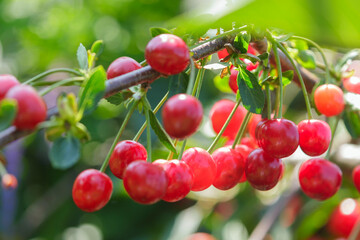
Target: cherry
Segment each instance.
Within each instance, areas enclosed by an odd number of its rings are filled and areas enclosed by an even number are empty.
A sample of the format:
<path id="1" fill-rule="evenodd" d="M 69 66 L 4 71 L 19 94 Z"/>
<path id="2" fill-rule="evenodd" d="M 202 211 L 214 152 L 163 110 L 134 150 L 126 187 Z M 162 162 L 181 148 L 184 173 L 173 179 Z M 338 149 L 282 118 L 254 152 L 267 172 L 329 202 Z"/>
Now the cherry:
<path id="1" fill-rule="evenodd" d="M 254 138 L 250 137 L 243 137 L 240 142 L 240 143 L 249 147 L 253 149 L 257 148 L 259 147 L 256 140 Z"/>
<path id="2" fill-rule="evenodd" d="M 303 152 L 310 156 L 317 156 L 322 154 L 328 149 L 331 138 L 331 130 L 328 124 L 321 120 L 312 119 L 310 120 L 305 120 L 301 121 L 298 125 L 299 137 L 299 145 Z"/>
<path id="3" fill-rule="evenodd" d="M 214 131 L 217 133 L 219 133 L 222 127 L 226 121 L 231 112 L 235 105 L 235 102 L 234 102 L 230 100 L 224 99 L 215 103 L 211 110 L 210 111 L 210 117 Z M 234 139 L 241 125 L 246 113 L 246 109 L 241 106 L 239 106 L 235 112 L 233 116 L 225 130 L 223 134 L 224 137 L 228 137 L 230 140 Z"/>
<path id="4" fill-rule="evenodd" d="M 316 158 L 305 161 L 301 164 L 299 171 L 299 180 L 301 188 L 305 194 L 311 198 L 319 200 L 325 200 L 333 196 L 337 192 L 340 187 L 342 179 L 342 173 L 340 168 L 335 164 L 327 160 L 320 158 Z"/>
<path id="5" fill-rule="evenodd" d="M 216 165 L 212 157 L 206 150 L 196 147 L 195 148 L 191 148 L 187 150 L 183 153 L 182 159 L 190 168 L 194 176 L 194 181 L 193 185 L 191 189 L 193 191 L 201 191 L 206 189 L 211 186 L 215 178 L 216 174 Z"/>
<path id="6" fill-rule="evenodd" d="M 272 189 L 278 182 L 281 174 L 281 167 L 282 169 L 281 159 L 273 157 L 269 155 L 262 149 L 258 148 L 251 152 L 248 156 L 245 163 L 245 171 L 246 177 L 251 186 L 259 190 L 263 190 L 263 191 Z"/>
<path id="7" fill-rule="evenodd" d="M 184 239 L 185 240 L 218 240 L 215 237 L 210 234 L 201 232 L 199 232 L 197 233 L 191 234 L 191 235 Z"/>
<path id="8" fill-rule="evenodd" d="M 259 132 L 261 132 L 261 129 L 263 125 L 263 124 L 269 119 L 265 118 L 261 120 L 257 123 L 257 124 L 255 128 L 255 139 L 258 140 L 259 140 Z"/>
<path id="9" fill-rule="evenodd" d="M 354 76 L 359 77 L 360 77 L 360 60 L 355 60 L 351 62 L 348 66 L 348 67 L 346 71 L 350 72 L 353 71 L 354 71 Z"/>
<path id="10" fill-rule="evenodd" d="M 199 126 L 202 120 L 203 112 L 202 106 L 199 100 L 194 97 L 190 95 L 184 94 L 177 94 L 169 99 L 165 104 L 162 111 L 162 116 L 164 127 L 166 131 L 171 137 L 176 138 L 182 139 L 186 138 L 195 133 Z"/>
<path id="11" fill-rule="evenodd" d="M 314 97 L 314 101 L 316 106 L 319 111 L 319 112 L 328 117 L 339 115 L 343 110 L 345 105 L 344 103 L 343 92 L 338 86 L 331 84 L 325 84 L 320 86 L 315 90 Z"/>
<path id="12" fill-rule="evenodd" d="M 212 155 L 213 158 L 216 165 L 217 172 L 213 184 L 213 186 L 221 190 L 227 190 L 232 188 L 238 183 L 242 176 L 244 172 L 244 160 L 241 154 L 237 153 L 235 150 L 228 147 L 223 147 L 216 150 Z"/>
<path id="13" fill-rule="evenodd" d="M 353 93 L 360 94 L 360 78 L 356 76 L 352 76 L 352 77 L 343 80 L 343 82 L 344 88 L 348 91 Z"/>
<path id="14" fill-rule="evenodd" d="M 141 65 L 135 60 L 129 57 L 123 56 L 125 57 L 120 57 L 113 61 L 109 66 L 107 70 L 107 79 L 109 79 L 114 78 L 119 76 L 133 71 L 141 68 Z"/>
<path id="15" fill-rule="evenodd" d="M 12 174 L 7 173 L 2 176 L 2 185 L 4 189 L 14 189 L 16 188 L 18 184 L 17 179 L 13 174 Z"/>
<path id="16" fill-rule="evenodd" d="M 19 85 L 10 89 L 7 93 L 5 97 L 11 99 L 15 99 L 17 102 L 17 114 L 13 123 L 13 125 L 19 129 L 24 130 L 30 130 L 35 128 L 38 124 L 46 119 L 47 111 L 46 105 L 42 98 L 38 94 L 35 89 L 29 86 L 25 85 Z"/>
<path id="17" fill-rule="evenodd" d="M 190 61 L 190 57 L 189 50 L 186 44 L 182 39 L 177 36 L 170 34 L 160 34 L 149 41 L 146 47 L 145 52 L 145 57 L 149 65 L 154 69 L 159 72 L 164 74 L 169 75 L 177 74 L 185 70 L 188 65 Z"/>
<path id="18" fill-rule="evenodd" d="M 248 156 L 254 149 L 246 145 L 242 144 L 239 144 L 235 146 L 235 150 L 237 154 L 240 154 L 244 162 L 244 166 L 245 168 L 246 160 Z M 246 176 L 245 171 L 242 175 L 242 176 L 239 181 L 239 183 L 245 182 L 246 180 Z"/>
<path id="19" fill-rule="evenodd" d="M 239 72 L 233 68 L 230 70 L 229 85 L 230 87 L 234 93 L 237 93 L 238 89 L 237 77 Z"/>
<path id="20" fill-rule="evenodd" d="M 0 101 L 4 98 L 6 94 L 9 90 L 10 89 L 15 86 L 20 85 L 19 81 L 12 75 L 7 74 L 4 74 L 0 75 Z"/>
<path id="21" fill-rule="evenodd" d="M 221 59 L 222 59 L 229 55 L 229 54 L 226 48 L 223 49 L 217 52 L 218 58 Z"/>
<path id="22" fill-rule="evenodd" d="M 144 146 L 137 142 L 129 140 L 125 140 L 120 142 L 116 145 L 112 154 L 109 161 L 109 166 L 112 173 L 117 177 L 121 179 L 123 179 L 124 172 L 127 166 L 132 162 L 137 160 L 141 160 L 146 161 L 147 157 L 147 152 Z"/>
<path id="23" fill-rule="evenodd" d="M 169 161 L 160 159 L 153 162 L 153 164 L 157 165 L 163 168 L 167 175 L 169 181 L 165 196 L 162 197 L 163 200 L 169 202 L 175 202 L 180 200 L 186 197 L 186 196 L 190 191 L 193 184 L 193 180 L 194 176 L 188 165 L 184 161 L 174 160 Z"/>
<path id="24" fill-rule="evenodd" d="M 143 161 L 134 161 L 128 165 L 125 171 L 123 179 L 124 186 L 126 190 L 132 199 L 137 202 L 143 204 L 152 204 L 158 202 L 166 193 L 168 185 L 168 179 L 166 174 L 162 167 Z"/>
<path id="25" fill-rule="evenodd" d="M 299 142 L 299 135 L 297 127 L 292 121 L 285 119 L 273 119 L 265 121 L 262 125 L 261 124 L 258 133 L 258 145 L 263 148 L 266 153 L 277 158 L 281 158 L 289 156 L 294 153 L 298 146 Z"/>
<path id="26" fill-rule="evenodd" d="M 339 237 L 343 237 L 347 238 L 350 234 L 360 216 L 360 205 L 355 199 L 349 198 L 342 200 L 340 204 L 334 209 L 327 225 L 328 230 L 333 234 Z"/>
<path id="27" fill-rule="evenodd" d="M 257 126 L 262 119 L 261 115 L 259 114 L 253 114 L 249 121 L 248 126 L 248 131 L 250 135 L 253 139 L 256 139 L 256 130 Z"/>
<path id="28" fill-rule="evenodd" d="M 353 170 L 352 175 L 353 182 L 357 190 L 360 192 L 360 165 L 356 166 Z"/>
<path id="29" fill-rule="evenodd" d="M 81 172 L 77 177 L 73 185 L 72 194 L 73 200 L 78 207 L 82 210 L 88 212 L 93 212 L 98 210 L 102 208 L 107 204 L 110 199 L 112 193 L 113 187 L 112 181 L 106 174 L 94 169 L 88 169 Z"/>

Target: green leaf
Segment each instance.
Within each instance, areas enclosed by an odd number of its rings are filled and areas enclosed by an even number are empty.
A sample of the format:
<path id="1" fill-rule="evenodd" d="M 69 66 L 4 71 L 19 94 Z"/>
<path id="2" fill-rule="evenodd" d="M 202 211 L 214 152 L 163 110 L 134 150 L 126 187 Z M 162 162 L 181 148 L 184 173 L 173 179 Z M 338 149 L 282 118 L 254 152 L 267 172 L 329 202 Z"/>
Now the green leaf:
<path id="1" fill-rule="evenodd" d="M 284 42 L 286 41 L 294 35 L 292 33 L 288 33 L 288 34 L 276 36 L 274 36 L 274 39 L 278 40 L 276 41 L 279 42 Z"/>
<path id="2" fill-rule="evenodd" d="M 158 120 L 155 115 L 151 110 L 152 109 L 148 109 L 149 114 L 150 118 L 150 124 L 153 130 L 158 137 L 161 143 L 172 152 L 177 153 L 176 149 L 172 142 L 170 137 L 169 136 L 165 131 Z"/>
<path id="3" fill-rule="evenodd" d="M 264 60 L 268 59 L 269 57 L 269 53 L 267 52 L 265 52 L 257 56 L 259 59 Z"/>
<path id="4" fill-rule="evenodd" d="M 96 56 L 102 55 L 100 54 L 102 53 L 104 49 L 104 45 L 103 40 L 99 40 L 95 41 L 92 45 L 91 50 L 91 52 L 96 54 Z"/>
<path id="5" fill-rule="evenodd" d="M 265 101 L 264 93 L 263 92 L 261 88 L 255 75 L 254 75 L 249 71 L 245 69 L 240 68 L 236 70 L 240 71 L 239 72 L 238 77 L 238 84 L 240 95 L 241 96 L 244 107 L 250 112 L 260 114 L 262 111 Z"/>
<path id="6" fill-rule="evenodd" d="M 225 76 L 222 78 L 218 75 L 216 75 L 213 80 L 214 82 L 215 87 L 221 91 L 222 92 L 227 93 L 231 93 L 232 91 L 229 85 L 229 76 Z"/>
<path id="7" fill-rule="evenodd" d="M 357 111 L 346 110 L 344 113 L 343 118 L 343 120 L 347 130 L 353 139 L 357 139 L 360 138 L 360 117 Z"/>
<path id="8" fill-rule="evenodd" d="M 4 99 L 0 101 L 0 131 L 1 131 L 9 127 L 12 123 L 16 116 L 17 110 L 17 103 L 15 100 L 11 99 Z"/>
<path id="9" fill-rule="evenodd" d="M 66 137 L 61 137 L 55 140 L 50 150 L 49 155 L 50 161 L 53 167 L 59 169 L 63 169 L 63 170 L 71 167 L 72 166 L 79 160 L 80 156 L 81 145 L 79 140 L 72 136 L 70 135 Z"/>
<path id="10" fill-rule="evenodd" d="M 88 57 L 86 48 L 80 43 L 80 44 L 77 50 L 77 58 L 80 68 L 80 69 L 87 70 L 88 66 Z"/>
<path id="11" fill-rule="evenodd" d="M 171 33 L 168 29 L 157 27 L 153 27 L 151 28 L 150 29 L 150 33 L 152 37 L 159 36 L 157 35 L 163 34 L 167 34 Z"/>
<path id="12" fill-rule="evenodd" d="M 294 76 L 294 72 L 291 70 L 287 70 L 289 71 L 282 72 L 282 79 L 283 87 L 284 87 L 291 83 L 292 80 Z"/>
<path id="13" fill-rule="evenodd" d="M 247 53 L 248 48 L 250 40 L 251 40 L 251 35 L 247 32 L 241 32 L 235 37 L 234 41 L 233 46 L 242 53 Z"/>
<path id="14" fill-rule="evenodd" d="M 308 50 L 309 48 L 307 42 L 303 40 L 295 39 L 290 41 L 291 42 L 291 46 L 296 49 L 300 50 L 298 51 Z"/>
<path id="15" fill-rule="evenodd" d="M 299 51 L 296 59 L 299 63 L 301 65 L 305 68 L 311 69 L 315 69 L 316 67 L 315 56 L 313 52 L 309 50 L 303 50 Z"/>
<path id="16" fill-rule="evenodd" d="M 99 66 L 99 67 L 95 68 L 90 77 L 85 81 L 83 86 L 80 92 L 79 101 L 79 109 L 85 109 L 84 113 L 87 114 L 91 113 L 96 107 L 98 102 L 99 102 L 104 95 L 105 89 L 106 73 L 103 67 Z"/>
<path id="17" fill-rule="evenodd" d="M 114 105 L 119 105 L 125 101 L 126 100 L 132 97 L 133 93 L 132 92 L 128 90 L 124 90 L 124 91 L 119 92 L 106 98 L 106 100 L 110 103 Z"/>

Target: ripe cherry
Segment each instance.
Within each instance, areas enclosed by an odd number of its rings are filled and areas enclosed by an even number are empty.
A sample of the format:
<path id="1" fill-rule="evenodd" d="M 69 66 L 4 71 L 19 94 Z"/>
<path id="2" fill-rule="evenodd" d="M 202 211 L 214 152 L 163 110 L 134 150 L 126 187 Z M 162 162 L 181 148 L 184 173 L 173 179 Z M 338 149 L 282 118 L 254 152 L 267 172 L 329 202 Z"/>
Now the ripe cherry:
<path id="1" fill-rule="evenodd" d="M 235 102 L 234 102 L 230 100 L 224 99 L 217 102 L 216 102 L 210 111 L 210 117 L 212 125 L 213 128 L 216 133 L 219 133 L 235 105 Z M 241 106 L 239 106 L 235 112 L 235 113 L 230 121 L 223 134 L 224 137 L 228 137 L 230 140 L 234 139 L 241 125 L 246 113 L 246 109 Z"/>
<path id="2" fill-rule="evenodd" d="M 144 146 L 137 142 L 129 140 L 118 142 L 110 158 L 109 162 L 109 166 L 112 173 L 117 177 L 121 179 L 123 178 L 124 172 L 127 166 L 132 162 L 137 160 L 141 160 L 146 161 L 147 157 L 147 152 Z"/>
<path id="3" fill-rule="evenodd" d="M 335 208 L 330 217 L 327 227 L 329 231 L 330 232 L 336 236 L 348 238 L 357 221 L 359 220 L 360 214 L 360 205 L 355 199 L 349 198 L 346 199 L 342 200 L 339 205 Z"/>
<path id="4" fill-rule="evenodd" d="M 297 127 L 292 121 L 285 119 L 272 119 L 264 122 L 261 126 L 258 132 L 258 145 L 269 155 L 279 158 L 287 157 L 294 153 L 298 146 L 299 142 L 299 135 Z"/>
<path id="5" fill-rule="evenodd" d="M 221 59 L 222 59 L 229 55 L 229 54 L 226 48 L 223 49 L 217 52 L 218 58 Z"/>
<path id="6" fill-rule="evenodd" d="M 318 156 L 324 153 L 328 149 L 331 138 L 331 130 L 328 124 L 321 120 L 312 119 L 310 120 L 305 120 L 301 121 L 298 125 L 299 137 L 299 145 L 303 152 L 310 156 Z"/>
<path id="7" fill-rule="evenodd" d="M 243 159 L 244 163 L 244 167 L 245 169 L 246 160 L 248 156 L 254 149 L 246 145 L 242 144 L 239 144 L 235 146 L 235 150 L 237 154 L 240 154 Z M 239 183 L 245 182 L 246 181 L 246 177 L 245 170 L 241 178 L 240 177 Z"/>
<path id="8" fill-rule="evenodd" d="M 113 61 L 109 66 L 107 70 L 107 79 L 109 79 L 114 78 L 119 76 L 133 71 L 141 68 L 141 65 L 135 60 L 129 57 L 123 56 L 125 57 L 120 57 Z"/>
<path id="9" fill-rule="evenodd" d="M 189 50 L 186 44 L 182 39 L 177 36 L 170 34 L 162 34 L 157 36 L 150 40 L 146 47 L 145 52 L 145 57 L 149 65 L 154 69 L 159 72 L 164 74 L 169 75 L 177 74 L 185 70 L 188 65 L 190 61 L 190 57 Z"/>
<path id="10" fill-rule="evenodd" d="M 17 102 L 17 113 L 13 125 L 17 128 L 23 130 L 30 130 L 35 128 L 38 124 L 46 119 L 46 114 L 47 109 L 44 101 L 38 94 L 35 89 L 29 86 L 25 85 L 19 85 L 10 89 L 7 93 L 5 97 L 11 99 L 15 99 Z"/>
<path id="11" fill-rule="evenodd" d="M 355 186 L 358 191 L 360 192 L 360 165 L 356 166 L 353 170 L 352 175 L 352 179 Z"/>
<path id="12" fill-rule="evenodd" d="M 125 171 L 123 179 L 124 186 L 126 190 L 132 199 L 137 202 L 143 204 L 152 204 L 158 202 L 165 195 L 168 185 L 168 179 L 166 174 L 162 167 L 143 161 L 134 161 L 128 165 Z"/>
<path id="13" fill-rule="evenodd" d="M 233 68 L 230 70 L 229 85 L 230 87 L 234 93 L 237 93 L 238 87 L 237 81 L 238 71 Z"/>
<path id="14" fill-rule="evenodd" d="M 172 137 L 181 139 L 186 138 L 195 133 L 199 126 L 202 120 L 203 112 L 202 106 L 199 100 L 194 97 L 190 95 L 184 94 L 177 94 L 169 99 L 165 104 L 162 111 L 162 116 L 164 127 L 167 133 Z"/>
<path id="15" fill-rule="evenodd" d="M 201 232 L 196 233 L 192 234 L 184 239 L 185 240 L 218 240 L 215 237 L 210 234 Z"/>
<path id="16" fill-rule="evenodd" d="M 2 185 L 4 189 L 14 189 L 16 188 L 18 184 L 17 179 L 13 174 L 12 174 L 7 173 L 2 176 Z"/>
<path id="17" fill-rule="evenodd" d="M 249 147 L 253 149 L 257 148 L 259 147 L 256 140 L 254 138 L 250 137 L 243 137 L 240 142 L 240 143 Z"/>
<path id="18" fill-rule="evenodd" d="M 181 160 L 182 160 L 188 165 L 194 176 L 194 181 L 193 185 L 191 189 L 193 191 L 201 191 L 206 189 L 211 186 L 215 178 L 216 174 L 216 165 L 212 157 L 206 150 L 200 148 L 194 147 L 196 148 L 191 148 L 185 151 L 183 155 Z"/>
<path id="19" fill-rule="evenodd" d="M 343 80 L 343 82 L 344 88 L 348 91 L 353 93 L 360 94 L 360 78 L 356 76 L 352 76 L 352 77 Z"/>
<path id="20" fill-rule="evenodd" d="M 343 110 L 345 105 L 344 103 L 343 92 L 338 86 L 331 84 L 325 84 L 320 86 L 315 90 L 314 97 L 314 101 L 316 106 L 319 111 L 319 112 L 328 117 L 339 115 Z"/>
<path id="21" fill-rule="evenodd" d="M 277 158 L 268 155 L 263 149 L 259 148 L 251 152 L 248 156 L 245 163 L 245 171 L 246 177 L 251 186 L 259 190 L 263 190 L 263 191 L 272 189 L 278 182 L 282 171 L 281 160 Z"/>
<path id="22" fill-rule="evenodd" d="M 256 139 L 256 128 L 259 123 L 262 119 L 261 115 L 259 114 L 253 114 L 248 124 L 248 131 L 250 135 L 253 139 Z"/>
<path id="23" fill-rule="evenodd" d="M 305 194 L 311 198 L 319 200 L 325 200 L 333 196 L 337 192 L 340 187 L 342 179 L 342 173 L 339 167 L 335 164 L 327 160 L 320 158 L 316 158 L 305 161 L 301 164 L 299 171 L 299 180 L 301 188 Z"/>
<path id="24" fill-rule="evenodd" d="M 113 187 L 112 181 L 106 174 L 94 169 L 87 169 L 80 173 L 75 180 L 72 191 L 72 196 L 75 203 L 81 210 L 88 212 L 93 212 L 98 210 L 102 208 L 107 204 L 110 199 L 112 193 Z"/>
<path id="25" fill-rule="evenodd" d="M 217 172 L 213 184 L 213 186 L 221 190 L 227 190 L 232 188 L 238 183 L 242 176 L 244 172 L 244 160 L 241 154 L 237 153 L 235 150 L 228 147 L 223 147 L 216 150 L 212 155 L 213 158 L 216 165 Z"/>
<path id="26" fill-rule="evenodd" d="M 194 176 L 188 165 L 184 161 L 174 160 L 169 161 L 160 159 L 153 162 L 153 164 L 157 165 L 163 168 L 167 175 L 169 181 L 165 196 L 162 197 L 163 200 L 169 202 L 175 202 L 180 200 L 186 197 L 186 196 L 190 191 L 193 184 L 193 180 Z"/>
<path id="27" fill-rule="evenodd" d="M 15 86 L 20 85 L 19 81 L 12 75 L 7 74 L 4 74 L 0 75 L 0 101 L 4 98 L 6 94 L 9 90 L 10 89 Z"/>

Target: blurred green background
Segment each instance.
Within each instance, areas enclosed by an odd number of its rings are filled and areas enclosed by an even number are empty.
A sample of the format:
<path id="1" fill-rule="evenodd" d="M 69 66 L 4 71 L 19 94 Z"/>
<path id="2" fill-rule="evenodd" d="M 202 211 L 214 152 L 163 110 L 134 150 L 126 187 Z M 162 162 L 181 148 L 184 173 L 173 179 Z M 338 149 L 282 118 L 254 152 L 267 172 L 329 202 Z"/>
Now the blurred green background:
<path id="1" fill-rule="evenodd" d="M 142 62 L 145 47 L 150 38 L 149 27 L 176 27 L 179 34 L 203 35 L 208 29 L 221 27 L 226 29 L 248 23 L 255 23 L 261 27 L 274 26 L 310 38 L 327 47 L 344 53 L 348 48 L 360 47 L 360 24 L 359 3 L 354 0 L 333 1 L 321 0 L 291 0 L 223 1 L 158 0 L 0 0 L 0 73 L 11 73 L 23 81 L 45 70 L 56 67 L 77 68 L 76 50 L 80 43 L 89 48 L 96 39 L 103 39 L 106 47 L 98 62 L 106 68 L 117 57 L 128 56 Z M 77 239 L 86 240 L 109 239 L 137 239 L 141 240 L 160 239 L 181 239 L 184 235 L 197 231 L 210 232 L 221 240 L 245 239 L 259 221 L 267 206 L 273 203 L 287 186 L 287 181 L 283 181 L 272 191 L 265 193 L 256 192 L 246 183 L 228 192 L 210 190 L 200 196 L 193 194 L 189 198 L 173 204 L 161 202 L 151 206 L 143 206 L 131 201 L 124 191 L 121 181 L 111 175 L 114 185 L 114 192 L 110 203 L 101 211 L 89 214 L 81 211 L 72 203 L 71 190 L 73 181 L 79 172 L 87 168 L 100 166 L 125 115 L 123 106 L 115 107 L 103 101 L 94 113 L 83 120 L 91 132 L 92 140 L 84 145 L 81 161 L 74 167 L 66 171 L 55 170 L 51 166 L 47 157 L 48 145 L 42 134 L 34 134 L 24 141 L 11 144 L 5 151 L 9 164 L 9 172 L 16 174 L 19 181 L 18 189 L 11 191 L 1 190 L 1 239 Z M 300 195 L 293 201 L 306 204 L 306 208 L 294 224 L 284 215 L 272 230 L 273 239 L 303 239 L 317 231 L 321 233 L 332 208 L 345 196 L 358 197 L 349 179 L 345 178 L 342 190 L 333 198 L 322 204 Z M 211 83 L 215 73 L 208 71 L 205 77 L 205 88 L 199 95 L 207 114 L 214 101 L 224 97 L 234 99 L 233 95 L 219 92 Z M 169 79 L 160 79 L 153 84 L 149 94 L 151 105 L 155 106 L 168 89 Z M 191 139 L 188 145 L 207 148 L 211 141 L 211 131 L 206 126 Z M 135 114 L 122 139 L 131 139 L 144 121 L 143 115 Z M 168 152 L 156 142 L 152 159 L 165 158 Z M 288 118 L 299 119 L 305 106 L 300 102 L 294 106 L 296 113 L 290 111 Z M 290 164 L 284 179 L 289 179 L 292 171 Z M 298 94 L 298 88 L 289 91 Z M 204 125 L 209 122 L 205 116 Z"/>

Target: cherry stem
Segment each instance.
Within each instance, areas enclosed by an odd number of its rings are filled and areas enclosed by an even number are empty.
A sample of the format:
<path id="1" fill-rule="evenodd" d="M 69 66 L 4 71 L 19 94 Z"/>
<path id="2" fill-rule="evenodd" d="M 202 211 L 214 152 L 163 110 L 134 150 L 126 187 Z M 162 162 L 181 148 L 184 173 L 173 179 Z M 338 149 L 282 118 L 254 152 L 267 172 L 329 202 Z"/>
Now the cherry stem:
<path id="1" fill-rule="evenodd" d="M 38 80 L 46 76 L 50 75 L 54 73 L 63 72 L 71 73 L 78 76 L 82 76 L 84 75 L 80 72 L 72 69 L 66 68 L 54 68 L 56 69 L 51 69 L 39 74 L 32 78 L 22 83 L 23 84 L 29 84 Z"/>
<path id="2" fill-rule="evenodd" d="M 220 138 L 224 132 L 229 123 L 236 111 L 241 102 L 241 98 L 239 98 L 239 99 L 236 103 L 230 114 L 227 119 L 220 131 L 217 135 L 214 140 L 210 146 L 207 150 L 207 152 L 212 153 L 217 143 L 220 139 Z"/>
<path id="3" fill-rule="evenodd" d="M 195 71 L 196 73 L 195 68 L 196 70 L 194 61 L 191 57 L 190 62 L 190 67 L 189 71 L 190 69 L 189 82 L 187 88 L 187 92 L 185 92 L 189 95 L 191 94 L 194 86 L 195 80 Z"/>
<path id="4" fill-rule="evenodd" d="M 331 139 L 330 141 L 328 150 L 326 155 L 326 159 L 329 159 L 330 156 L 333 143 L 333 138 L 334 140 L 336 130 L 340 119 L 339 115 L 337 118 L 336 116 L 336 120 L 334 126 L 332 128 Z"/>
<path id="5" fill-rule="evenodd" d="M 163 104 L 164 104 L 168 97 L 169 93 L 169 90 L 160 101 L 153 111 L 154 114 L 156 114 Z M 139 130 L 133 139 L 133 141 L 136 141 L 137 142 L 141 136 L 145 129 L 147 125 L 147 124 L 146 120 L 145 122 Z"/>
<path id="6" fill-rule="evenodd" d="M 174 152 L 172 151 L 170 151 L 168 156 L 167 159 L 167 160 L 171 160 L 173 157 Z M 178 139 L 175 139 L 173 143 L 176 148 L 177 142 L 178 144 Z"/>
<path id="7" fill-rule="evenodd" d="M 61 80 L 53 81 L 42 81 L 36 82 L 31 85 L 34 87 L 39 87 L 52 86 L 52 85 L 57 83 L 63 80 L 62 78 Z M 84 78 L 82 77 L 75 77 L 71 78 L 67 78 L 69 79 L 73 79 L 73 81 L 68 84 L 61 85 L 64 86 L 68 86 L 75 85 L 75 83 L 80 83 L 84 81 Z"/>
<path id="8" fill-rule="evenodd" d="M 232 149 L 235 149 L 236 145 L 239 143 L 242 138 L 244 134 L 249 121 L 252 115 L 253 114 L 249 111 L 248 111 L 244 118 L 244 119 L 238 132 L 236 136 L 232 145 Z"/>
<path id="9" fill-rule="evenodd" d="M 85 79 L 74 78 L 70 78 L 68 79 L 64 79 L 54 83 L 50 86 L 46 88 L 39 92 L 39 95 L 43 96 L 49 93 L 58 87 L 68 85 L 70 83 L 81 82 Z M 73 85 L 72 83 L 71 85 Z"/>
<path id="10" fill-rule="evenodd" d="M 151 158 L 152 160 L 151 149 L 152 149 L 151 146 L 151 135 L 150 128 L 151 130 L 150 121 L 150 116 L 149 111 L 151 111 L 150 109 L 148 110 L 146 110 L 145 114 L 147 125 L 147 155 L 148 156 L 147 161 L 151 163 L 152 162 Z"/>
<path id="11" fill-rule="evenodd" d="M 267 100 L 267 118 L 270 119 L 271 119 L 271 94 L 269 84 L 267 84 L 265 85 Z"/>
<path id="12" fill-rule="evenodd" d="M 323 50 L 318 44 L 311 40 L 303 37 L 297 36 L 293 36 L 289 39 L 301 40 L 305 41 L 317 49 L 321 56 L 325 65 L 325 73 L 326 71 L 325 80 L 328 85 L 330 78 L 330 67 L 327 61 Z"/>
<path id="13" fill-rule="evenodd" d="M 278 113 L 277 118 L 281 119 L 282 117 L 283 99 L 283 89 L 282 74 L 282 70 L 279 56 L 277 47 L 277 43 L 275 42 L 274 41 L 272 46 L 275 59 L 277 68 L 278 75 L 279 81 L 279 87 L 280 93 L 279 91 L 280 98 L 279 105 L 279 109 Z"/>
<path id="14" fill-rule="evenodd" d="M 295 71 L 299 79 L 303 93 L 306 106 L 308 115 L 308 119 L 312 119 L 311 107 L 308 94 L 305 86 L 304 81 L 299 69 L 285 48 L 285 47 L 278 43 L 275 44 L 278 46 L 278 47 L 285 55 L 289 60 Z"/>
<path id="15" fill-rule="evenodd" d="M 1 161 L 0 163 L 0 176 L 5 176 L 3 175 L 7 174 L 7 171 L 5 167 Z"/>
<path id="16" fill-rule="evenodd" d="M 181 160 L 182 156 L 186 146 L 187 140 L 186 138 L 183 142 L 181 149 L 178 156 L 178 160 Z"/>
<path id="17" fill-rule="evenodd" d="M 206 59 L 202 59 L 204 60 L 201 60 L 201 67 L 198 72 L 196 78 L 192 93 L 192 96 L 194 96 L 198 97 L 200 90 L 199 90 L 201 87 L 203 81 L 202 81 L 204 76 L 205 70 L 202 66 L 203 66 L 204 63 L 205 65 Z"/>
<path id="18" fill-rule="evenodd" d="M 108 166 L 111 155 L 122 134 L 125 129 L 125 128 L 138 104 L 140 100 L 136 100 L 131 107 L 128 112 L 124 119 L 122 124 L 116 136 L 104 161 L 100 169 L 101 172 L 105 172 L 107 167 Z"/>

